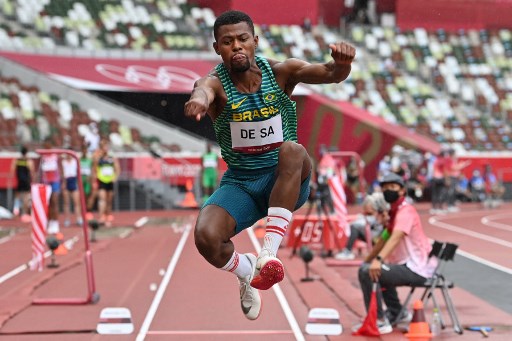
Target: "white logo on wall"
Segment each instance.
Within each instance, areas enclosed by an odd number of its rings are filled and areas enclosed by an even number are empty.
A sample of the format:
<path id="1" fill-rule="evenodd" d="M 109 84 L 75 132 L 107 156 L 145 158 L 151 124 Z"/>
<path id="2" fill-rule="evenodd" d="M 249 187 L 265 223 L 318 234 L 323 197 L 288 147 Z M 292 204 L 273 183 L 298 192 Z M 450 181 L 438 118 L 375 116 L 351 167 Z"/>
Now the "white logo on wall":
<path id="1" fill-rule="evenodd" d="M 110 79 L 120 82 L 138 85 L 144 87 L 148 87 L 156 89 L 164 89 L 177 88 L 187 90 L 192 89 L 194 83 L 200 76 L 194 72 L 184 68 L 171 66 L 162 66 L 155 68 L 137 65 L 123 66 L 107 64 L 98 64 L 95 68 L 97 72 Z"/>

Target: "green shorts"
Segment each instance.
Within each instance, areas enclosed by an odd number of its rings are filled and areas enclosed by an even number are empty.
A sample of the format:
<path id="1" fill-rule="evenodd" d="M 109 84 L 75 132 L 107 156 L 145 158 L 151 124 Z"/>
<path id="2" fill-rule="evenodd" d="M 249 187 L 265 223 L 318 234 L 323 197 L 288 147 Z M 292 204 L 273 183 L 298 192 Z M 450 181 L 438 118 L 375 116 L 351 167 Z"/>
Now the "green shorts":
<path id="1" fill-rule="evenodd" d="M 217 187 L 217 181 L 218 173 L 216 169 L 212 168 L 205 168 L 203 172 L 202 179 L 202 183 L 203 187 L 208 188 L 213 188 Z"/>
<path id="2" fill-rule="evenodd" d="M 85 197 L 86 196 L 88 196 L 91 192 L 91 184 L 88 176 L 82 176 L 82 183 Z"/>
<path id="3" fill-rule="evenodd" d="M 236 221 L 236 234 L 251 226 L 260 219 L 267 216 L 270 196 L 275 180 L 275 172 L 276 166 L 254 171 L 245 171 L 228 169 L 224 174 L 220 183 L 220 187 L 208 199 L 203 206 L 212 205 L 216 205 L 225 209 Z M 310 189 L 309 185 L 311 174 L 301 184 L 300 191 L 295 210 L 301 207 L 307 200 L 309 195 Z"/>

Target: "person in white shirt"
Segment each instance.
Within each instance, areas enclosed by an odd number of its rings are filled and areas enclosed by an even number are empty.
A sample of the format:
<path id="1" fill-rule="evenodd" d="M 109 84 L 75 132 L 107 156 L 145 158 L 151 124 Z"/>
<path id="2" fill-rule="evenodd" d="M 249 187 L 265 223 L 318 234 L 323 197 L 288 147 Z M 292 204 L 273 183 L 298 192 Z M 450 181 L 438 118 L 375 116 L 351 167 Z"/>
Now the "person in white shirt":
<path id="1" fill-rule="evenodd" d="M 98 131 L 97 124 L 93 122 L 94 123 L 90 123 L 89 127 L 89 131 L 87 133 L 84 137 L 84 139 L 88 147 L 88 151 L 92 153 L 92 152 L 96 151 L 99 147 L 100 141 L 100 136 Z"/>
<path id="2" fill-rule="evenodd" d="M 70 218 L 71 204 L 73 204 L 74 212 L 76 216 L 76 224 L 80 226 L 83 224 L 83 218 L 82 220 L 80 201 L 77 176 L 78 172 L 78 163 L 75 159 L 68 155 L 64 155 L 62 161 L 62 167 L 64 179 L 63 198 L 63 210 L 65 217 L 64 226 L 68 228 L 71 224 Z"/>

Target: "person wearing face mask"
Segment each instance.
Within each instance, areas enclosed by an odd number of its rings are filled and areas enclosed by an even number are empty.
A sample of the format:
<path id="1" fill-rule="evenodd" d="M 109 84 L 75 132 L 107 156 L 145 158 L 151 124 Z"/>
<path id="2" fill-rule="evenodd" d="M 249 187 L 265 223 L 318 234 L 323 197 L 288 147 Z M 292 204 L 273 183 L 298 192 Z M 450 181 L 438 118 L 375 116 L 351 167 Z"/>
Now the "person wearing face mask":
<path id="1" fill-rule="evenodd" d="M 388 216 L 389 204 L 384 199 L 383 193 L 377 192 L 373 193 L 373 194 L 366 196 L 362 204 L 362 213 L 357 215 L 357 218 L 350 223 L 350 235 L 346 245 L 342 251 L 335 255 L 335 258 L 341 260 L 352 260 L 356 257 L 352 251 L 354 245 L 357 240 L 361 240 L 366 242 L 366 225 L 369 224 L 372 241 L 382 233 L 383 226 L 386 222 Z"/>
<path id="2" fill-rule="evenodd" d="M 377 323 L 380 334 L 392 333 L 393 325 L 404 322 L 409 322 L 413 315 L 409 313 L 405 316 L 398 316 L 402 308 L 397 292 L 396 287 L 403 285 L 420 284 L 424 283 L 426 279 L 432 276 L 438 261 L 428 256 L 431 250 L 431 245 L 423 229 L 420 218 L 415 207 L 405 200 L 405 186 L 403 178 L 393 172 L 383 177 L 381 184 L 384 198 L 390 205 L 389 215 L 390 219 L 386 228 L 378 239 L 374 247 L 359 270 L 358 275 L 367 311 L 369 306 L 373 283 L 377 282 L 380 287 L 377 291 Z M 384 300 L 387 310 L 383 311 L 382 300 Z"/>

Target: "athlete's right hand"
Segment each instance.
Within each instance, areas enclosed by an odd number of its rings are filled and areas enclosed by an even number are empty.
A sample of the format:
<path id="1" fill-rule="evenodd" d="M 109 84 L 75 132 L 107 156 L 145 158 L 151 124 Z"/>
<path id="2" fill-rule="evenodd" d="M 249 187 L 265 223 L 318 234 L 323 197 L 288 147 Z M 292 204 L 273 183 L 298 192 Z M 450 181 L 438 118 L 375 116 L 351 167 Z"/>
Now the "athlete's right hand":
<path id="1" fill-rule="evenodd" d="M 190 100 L 186 102 L 184 108 L 185 116 L 189 118 L 194 118 L 197 120 L 195 121 L 200 121 L 202 117 L 204 117 L 205 116 L 208 109 L 204 102 L 204 99 L 196 98 L 191 98 Z"/>

